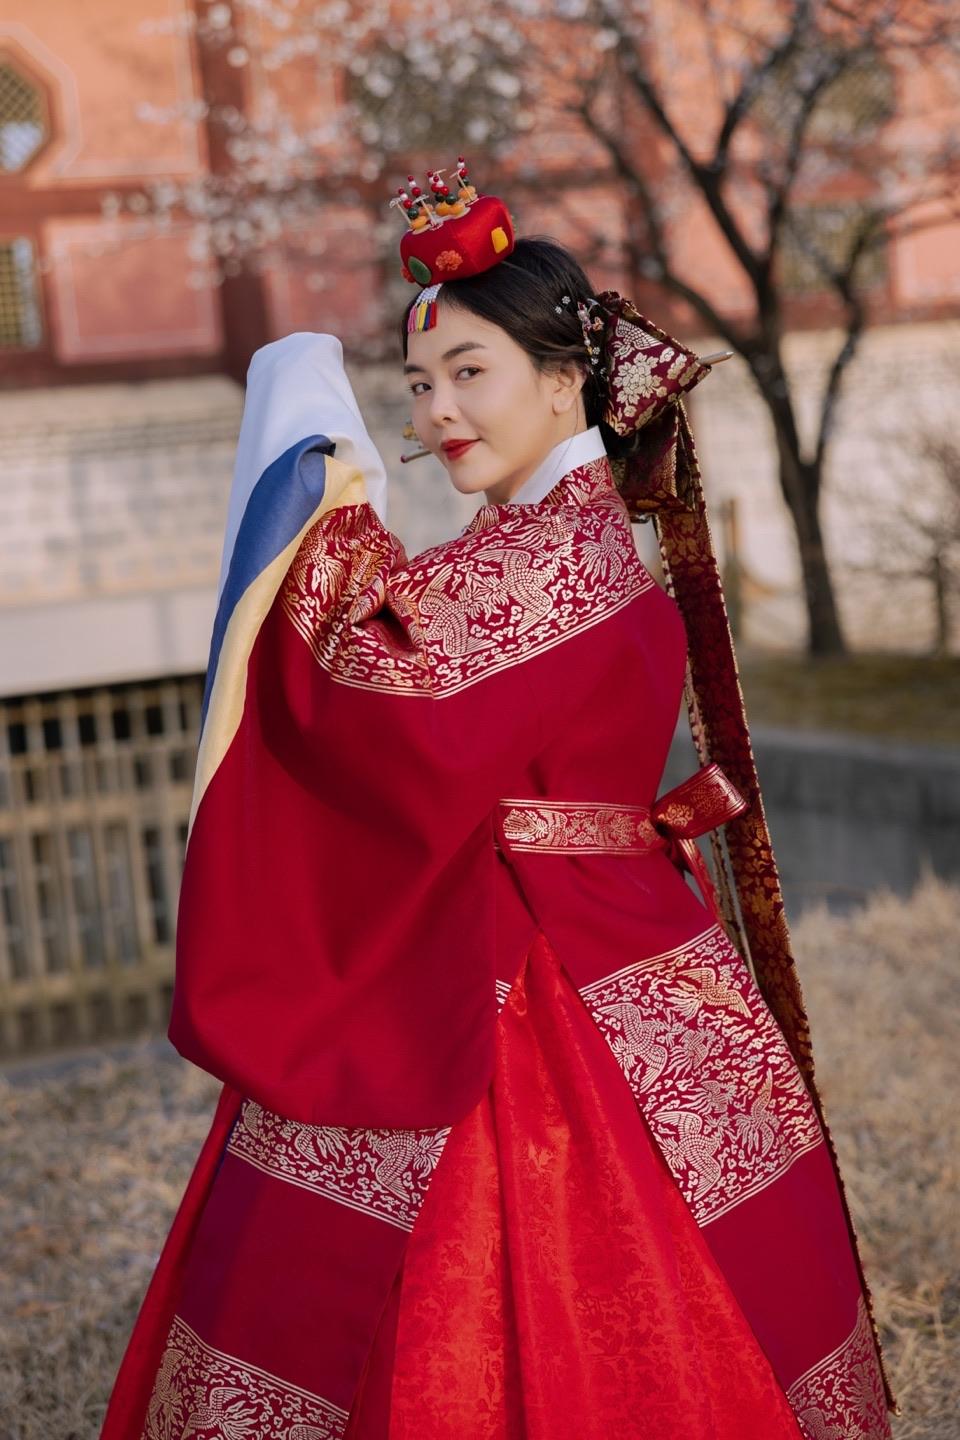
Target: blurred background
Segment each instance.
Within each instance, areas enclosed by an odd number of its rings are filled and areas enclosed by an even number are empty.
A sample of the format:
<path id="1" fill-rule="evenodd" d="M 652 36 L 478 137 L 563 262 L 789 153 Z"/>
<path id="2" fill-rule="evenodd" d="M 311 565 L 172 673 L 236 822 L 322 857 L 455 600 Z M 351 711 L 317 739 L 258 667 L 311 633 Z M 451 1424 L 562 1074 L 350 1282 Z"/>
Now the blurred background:
<path id="1" fill-rule="evenodd" d="M 16 1278 L 0 1376 L 0 1440 L 94 1435 L 123 1341 L 202 1136 L 218 1086 L 174 1056 L 164 1035 L 172 987 L 174 927 L 226 505 L 248 361 L 258 345 L 298 329 L 339 335 L 360 405 L 390 473 L 389 523 L 412 552 L 457 533 L 477 504 L 456 494 L 433 458 L 401 466 L 407 410 L 396 327 L 412 288 L 399 275 L 397 187 L 466 156 L 472 182 L 507 199 L 519 233 L 552 235 L 574 248 L 598 289 L 613 287 L 700 352 L 735 352 L 689 399 L 760 774 L 824 1074 L 821 1086 L 849 1172 L 902 1400 L 899 1437 L 960 1435 L 949 1375 L 960 1363 L 954 1042 L 960 933 L 960 65 L 957 8 L 946 0 L 845 5 L 817 0 L 520 0 L 464 8 L 420 0 L 6 0 L 0 24 L 0 794 L 0 1122 L 12 1179 L 0 1203 Z M 683 720 L 665 784 L 690 772 Z M 651 526 L 635 526 L 638 548 L 656 566 Z"/>

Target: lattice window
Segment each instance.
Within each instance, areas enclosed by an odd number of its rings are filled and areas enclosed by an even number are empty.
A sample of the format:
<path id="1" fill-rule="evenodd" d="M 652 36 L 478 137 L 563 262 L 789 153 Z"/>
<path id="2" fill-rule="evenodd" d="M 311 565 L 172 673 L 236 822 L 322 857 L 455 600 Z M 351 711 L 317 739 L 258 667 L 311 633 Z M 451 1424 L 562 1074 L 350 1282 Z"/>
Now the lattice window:
<path id="1" fill-rule="evenodd" d="M 794 207 L 791 213 L 791 224 L 785 229 L 780 258 L 780 276 L 784 289 L 794 294 L 828 292 L 833 287 L 824 271 L 824 262 L 832 269 L 845 270 L 857 236 L 868 218 L 868 213 L 860 201 L 848 201 Z M 865 249 L 858 260 L 854 273 L 854 282 L 858 289 L 871 289 L 886 284 L 888 271 L 886 248 L 881 237 L 878 242 Z"/>
<path id="2" fill-rule="evenodd" d="M 804 143 L 806 148 L 821 157 L 824 151 L 836 158 L 843 153 L 854 153 L 894 116 L 896 105 L 896 84 L 892 69 L 877 54 L 856 58 L 849 55 L 836 78 L 818 90 L 812 111 L 805 120 Z M 833 57 L 825 50 L 812 55 L 800 47 L 793 50 L 769 72 L 752 106 L 753 118 L 768 147 L 776 140 L 786 144 L 803 112 L 803 103 L 810 87 L 824 75 Z"/>
<path id="3" fill-rule="evenodd" d="M 43 96 L 39 88 L 8 61 L 0 62 L 0 172 L 14 173 L 22 169 L 41 147 L 50 132 Z"/>
<path id="4" fill-rule="evenodd" d="M 827 140 L 839 133 L 862 140 L 890 120 L 895 112 L 896 95 L 893 71 L 875 55 L 851 64 L 826 91 L 812 118 L 811 135 L 818 140 Z"/>
<path id="5" fill-rule="evenodd" d="M 22 898 L 18 888 L 13 839 L 9 837 L 0 837 L 0 917 L 5 934 L 10 978 L 14 980 L 24 980 L 30 976 L 28 941 L 24 923 Z"/>
<path id="6" fill-rule="evenodd" d="M 30 241 L 22 236 L 12 240 L 0 241 L 0 348 L 31 348 L 39 345 L 42 337 L 42 325 L 37 290 L 34 250 Z"/>

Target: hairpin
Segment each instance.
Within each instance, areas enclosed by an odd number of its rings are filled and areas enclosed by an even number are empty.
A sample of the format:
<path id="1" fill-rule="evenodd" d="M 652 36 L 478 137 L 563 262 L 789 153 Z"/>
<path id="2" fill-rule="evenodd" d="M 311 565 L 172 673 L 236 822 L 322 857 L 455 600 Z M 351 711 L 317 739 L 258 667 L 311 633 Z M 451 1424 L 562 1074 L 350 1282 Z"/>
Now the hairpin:
<path id="1" fill-rule="evenodd" d="M 584 339 L 584 344 L 587 351 L 590 365 L 594 367 L 598 364 L 601 352 L 601 344 L 592 342 L 592 332 L 602 331 L 604 327 L 604 321 L 600 315 L 592 317 L 590 313 L 593 308 L 599 306 L 599 301 L 591 297 L 586 303 L 582 300 L 577 302 L 577 310 L 581 323 Z"/>

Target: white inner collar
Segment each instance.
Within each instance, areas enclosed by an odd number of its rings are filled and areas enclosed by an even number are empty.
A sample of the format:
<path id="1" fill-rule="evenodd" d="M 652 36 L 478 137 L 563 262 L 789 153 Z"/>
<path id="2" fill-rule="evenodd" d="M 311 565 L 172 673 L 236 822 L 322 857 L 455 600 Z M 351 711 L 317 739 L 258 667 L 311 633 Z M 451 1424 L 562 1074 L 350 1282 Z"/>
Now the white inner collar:
<path id="1" fill-rule="evenodd" d="M 568 472 L 582 465 L 607 455 L 599 426 L 596 425 L 559 442 L 551 450 L 533 473 L 519 488 L 506 504 L 538 504 Z"/>

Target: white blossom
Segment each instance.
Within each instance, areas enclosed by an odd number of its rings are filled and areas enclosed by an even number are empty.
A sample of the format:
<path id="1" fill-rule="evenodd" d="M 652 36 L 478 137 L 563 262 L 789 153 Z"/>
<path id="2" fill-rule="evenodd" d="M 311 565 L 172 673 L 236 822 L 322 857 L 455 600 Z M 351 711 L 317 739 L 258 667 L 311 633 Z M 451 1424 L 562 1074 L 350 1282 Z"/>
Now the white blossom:
<path id="1" fill-rule="evenodd" d="M 373 70 L 365 75 L 364 82 L 365 88 L 372 94 L 380 98 L 384 98 L 392 93 L 394 89 L 394 80 L 382 71 Z"/>
<path id="2" fill-rule="evenodd" d="M 500 69 L 491 69 L 485 75 L 487 87 L 496 93 L 507 98 L 514 98 L 520 93 L 521 83 L 517 76 L 508 71 Z"/>

